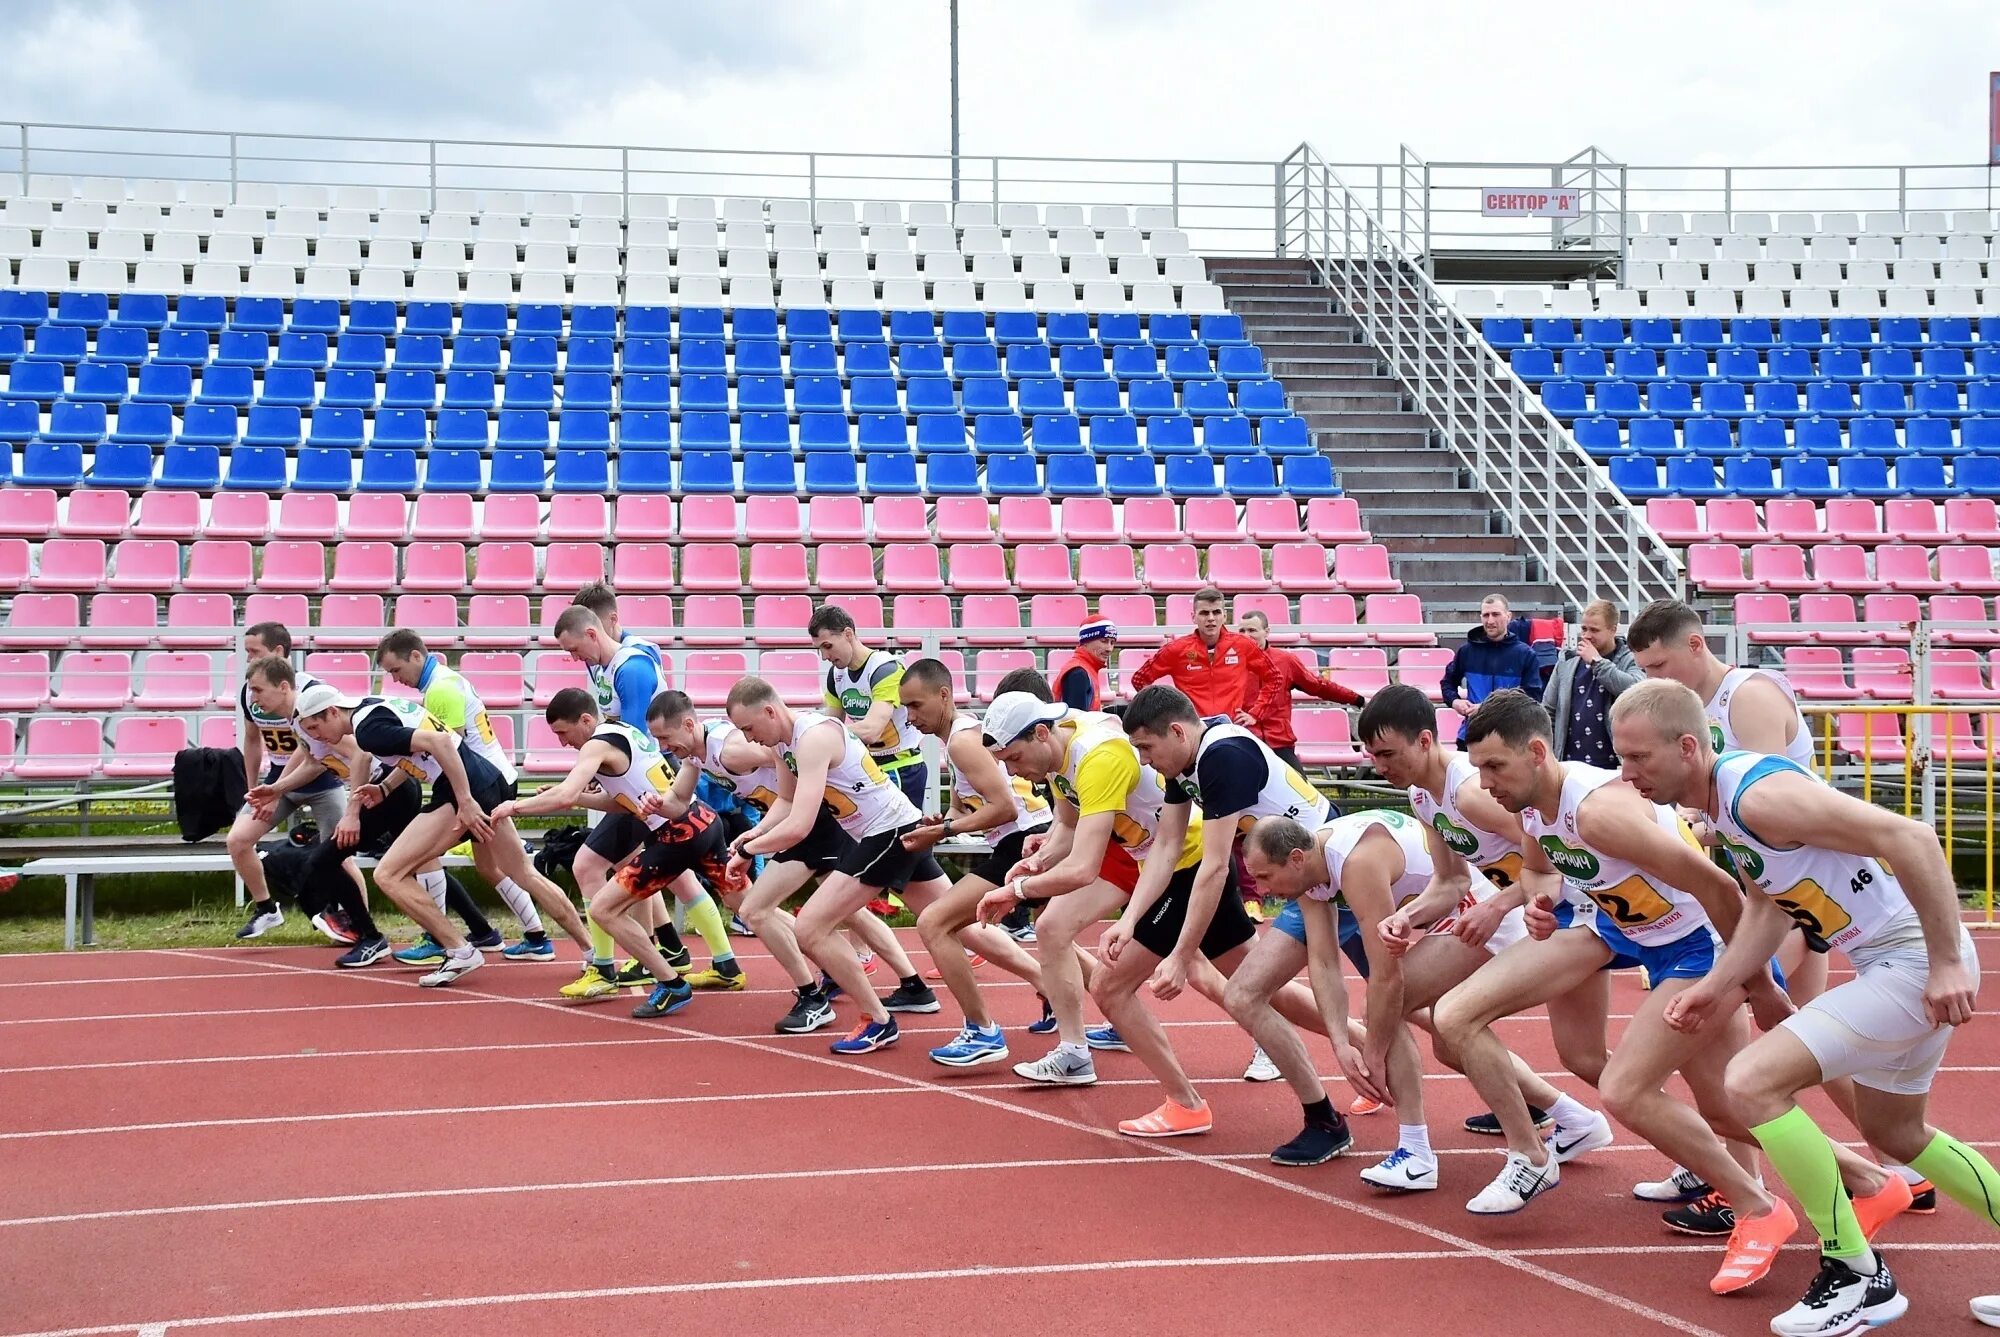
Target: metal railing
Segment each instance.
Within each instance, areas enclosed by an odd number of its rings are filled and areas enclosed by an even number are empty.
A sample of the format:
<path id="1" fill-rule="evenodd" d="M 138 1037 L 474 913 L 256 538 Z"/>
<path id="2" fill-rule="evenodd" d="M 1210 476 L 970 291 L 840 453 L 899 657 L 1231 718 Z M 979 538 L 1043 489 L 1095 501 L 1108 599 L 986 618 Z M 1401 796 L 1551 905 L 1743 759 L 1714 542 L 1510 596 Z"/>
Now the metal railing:
<path id="1" fill-rule="evenodd" d="M 1621 254 L 1627 205 L 1625 167 L 1594 146 L 1560 162 L 1484 162 L 1427 160 L 1405 144 L 1399 152 L 1394 214 L 1377 212 L 1406 253 L 1428 261 L 1438 250 L 1507 251 L 1595 250 Z M 1489 217 L 1484 212 L 1483 192 L 1495 187 L 1576 191 L 1580 216 L 1573 219 Z"/>
<path id="2" fill-rule="evenodd" d="M 1463 316 L 1447 302 L 1412 255 L 1310 145 L 1302 145 L 1285 161 L 1285 253 L 1311 260 L 1319 280 L 1331 288 L 1443 439 L 1539 561 L 1542 575 L 1576 605 L 1614 594 L 1633 607 L 1680 591 L 1682 565 L 1678 556 L 1648 525 L 1642 513 L 1621 493 Z"/>

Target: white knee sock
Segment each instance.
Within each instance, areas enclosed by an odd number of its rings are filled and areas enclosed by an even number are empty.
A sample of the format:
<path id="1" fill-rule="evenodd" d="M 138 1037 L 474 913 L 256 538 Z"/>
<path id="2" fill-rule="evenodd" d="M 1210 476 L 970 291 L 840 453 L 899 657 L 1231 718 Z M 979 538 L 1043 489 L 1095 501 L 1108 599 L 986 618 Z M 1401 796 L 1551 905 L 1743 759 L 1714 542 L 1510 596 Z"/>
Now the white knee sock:
<path id="1" fill-rule="evenodd" d="M 1594 1111 L 1566 1093 L 1562 1093 L 1549 1111 L 1558 1125 L 1564 1128 L 1577 1129 L 1593 1123 L 1596 1116 Z"/>
<path id="2" fill-rule="evenodd" d="M 495 889 L 516 919 L 523 933 L 543 932 L 543 925 L 536 906 L 531 895 L 510 878 L 502 876 Z"/>
<path id="3" fill-rule="evenodd" d="M 445 874 L 441 870 L 417 874 L 418 885 L 430 896 L 439 911 L 444 911 L 447 893 Z"/>

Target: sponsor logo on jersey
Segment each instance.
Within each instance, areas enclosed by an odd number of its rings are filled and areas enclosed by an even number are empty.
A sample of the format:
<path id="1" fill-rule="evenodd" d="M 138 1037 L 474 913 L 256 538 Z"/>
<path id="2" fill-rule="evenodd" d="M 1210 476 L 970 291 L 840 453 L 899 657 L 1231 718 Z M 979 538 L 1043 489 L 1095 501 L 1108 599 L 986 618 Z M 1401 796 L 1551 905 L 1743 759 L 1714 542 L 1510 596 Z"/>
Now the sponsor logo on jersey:
<path id="1" fill-rule="evenodd" d="M 1474 833 L 1454 822 L 1442 811 L 1433 814 L 1431 825 L 1450 850 L 1462 857 L 1471 857 L 1479 851 L 1480 840 Z"/>
<path id="2" fill-rule="evenodd" d="M 1578 881 L 1592 881 L 1601 875 L 1601 863 L 1591 851 L 1571 845 L 1553 835 L 1543 835 L 1538 842 L 1552 866 L 1565 876 Z"/>

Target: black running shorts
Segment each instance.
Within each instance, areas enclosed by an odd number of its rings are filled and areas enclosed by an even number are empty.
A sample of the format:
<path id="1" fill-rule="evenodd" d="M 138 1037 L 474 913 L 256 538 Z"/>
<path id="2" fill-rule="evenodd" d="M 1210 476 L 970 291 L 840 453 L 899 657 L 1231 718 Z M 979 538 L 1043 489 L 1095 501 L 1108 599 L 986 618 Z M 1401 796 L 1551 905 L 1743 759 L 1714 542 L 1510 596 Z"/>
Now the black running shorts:
<path id="1" fill-rule="evenodd" d="M 913 882 L 919 883 L 944 878 L 943 870 L 929 851 L 913 852 L 902 844 L 902 836 L 918 827 L 919 823 L 913 822 L 868 837 L 856 843 L 839 865 L 837 871 L 850 875 L 867 888 L 883 891 L 900 891 Z"/>
<path id="2" fill-rule="evenodd" d="M 842 863 L 854 846 L 854 842 L 831 812 L 822 807 L 809 834 L 790 849 L 767 856 L 772 863 L 800 863 L 817 872 L 830 872 Z"/>
<path id="3" fill-rule="evenodd" d="M 1199 865 L 1177 870 L 1163 893 L 1141 921 L 1134 934 L 1134 941 L 1162 959 L 1171 954 L 1180 939 Z M 1202 955 L 1211 961 L 1253 940 L 1256 929 L 1246 913 L 1231 869 L 1227 874 L 1216 909 L 1199 942 Z"/>

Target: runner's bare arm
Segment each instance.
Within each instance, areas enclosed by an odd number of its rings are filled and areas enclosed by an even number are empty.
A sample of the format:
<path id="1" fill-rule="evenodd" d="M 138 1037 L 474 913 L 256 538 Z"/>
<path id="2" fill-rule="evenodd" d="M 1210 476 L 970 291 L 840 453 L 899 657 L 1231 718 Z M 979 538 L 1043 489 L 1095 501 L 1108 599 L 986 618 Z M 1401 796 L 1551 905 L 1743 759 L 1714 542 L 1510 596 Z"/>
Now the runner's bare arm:
<path id="1" fill-rule="evenodd" d="M 1629 862 L 1661 884 L 1685 891 L 1700 902 L 1717 931 L 1726 940 L 1733 936 L 1745 903 L 1738 883 L 1709 859 L 1698 846 L 1661 827 L 1655 820 L 1654 805 L 1622 782 L 1605 785 L 1584 798 L 1576 813 L 1577 831 L 1584 842 L 1611 857 Z"/>

